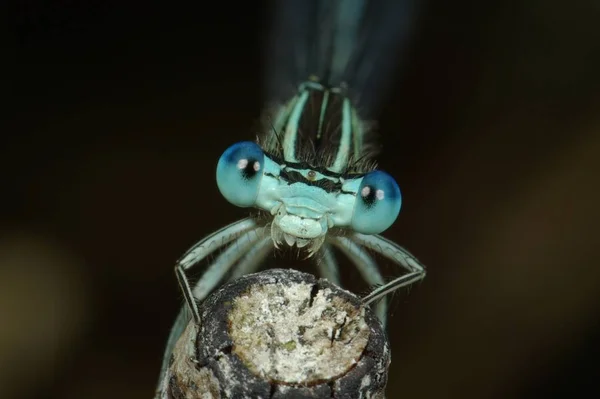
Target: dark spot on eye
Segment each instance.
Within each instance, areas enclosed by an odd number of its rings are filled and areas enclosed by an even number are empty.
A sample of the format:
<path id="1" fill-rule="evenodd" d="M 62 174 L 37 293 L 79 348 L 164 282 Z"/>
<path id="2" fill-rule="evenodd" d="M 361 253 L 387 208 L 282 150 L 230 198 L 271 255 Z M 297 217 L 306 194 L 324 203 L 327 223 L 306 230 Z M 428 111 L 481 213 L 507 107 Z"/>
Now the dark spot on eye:
<path id="1" fill-rule="evenodd" d="M 376 195 L 376 189 L 372 186 L 366 186 L 361 189 L 361 197 L 364 203 L 367 207 L 368 208 L 370 208 L 374 206 L 377 200 Z"/>
<path id="2" fill-rule="evenodd" d="M 244 167 L 240 169 L 243 179 L 248 180 L 250 180 L 256 176 L 256 175 L 260 170 L 260 166 L 259 162 L 255 159 L 247 159 L 247 163 Z"/>

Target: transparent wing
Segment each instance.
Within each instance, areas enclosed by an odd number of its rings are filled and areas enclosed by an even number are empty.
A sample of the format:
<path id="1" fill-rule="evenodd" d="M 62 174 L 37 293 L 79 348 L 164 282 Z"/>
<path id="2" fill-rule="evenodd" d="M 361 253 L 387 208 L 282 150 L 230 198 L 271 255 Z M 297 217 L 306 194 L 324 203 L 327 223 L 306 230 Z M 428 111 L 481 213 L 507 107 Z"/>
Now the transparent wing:
<path id="1" fill-rule="evenodd" d="M 292 96 L 297 85 L 313 74 L 324 84 L 336 87 L 346 83 L 363 118 L 374 117 L 399 64 L 411 34 L 416 12 L 415 0 L 285 0 L 275 2 L 272 18 L 273 24 L 268 36 L 264 57 L 266 66 L 265 71 L 266 94 L 269 101 L 287 100 Z"/>

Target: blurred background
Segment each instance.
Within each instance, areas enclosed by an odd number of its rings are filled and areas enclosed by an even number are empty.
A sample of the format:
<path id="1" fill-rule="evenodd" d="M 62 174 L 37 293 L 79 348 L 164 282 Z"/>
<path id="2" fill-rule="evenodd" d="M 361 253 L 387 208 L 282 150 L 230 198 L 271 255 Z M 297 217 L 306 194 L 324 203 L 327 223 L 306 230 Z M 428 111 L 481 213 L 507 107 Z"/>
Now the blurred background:
<path id="1" fill-rule="evenodd" d="M 267 3 L 257 2 L 143 5 L 137 2 L 23 0 L 8 2 L 4 52 L 5 126 L 1 133 L 0 284 L 0 398 L 149 398 L 153 395 L 166 338 L 182 300 L 173 271 L 174 262 L 195 240 L 247 214 L 224 201 L 215 186 L 214 171 L 219 156 L 232 142 L 254 138 L 263 102 L 262 55 Z M 379 132 L 384 146 L 379 165 L 397 178 L 405 200 L 398 222 L 384 234 L 409 249 L 429 267 L 427 279 L 397 300 L 389 323 L 393 355 L 388 398 L 532 398 L 591 397 L 598 393 L 600 342 L 600 236 L 598 232 L 600 193 L 600 2 L 531 0 L 525 2 L 428 0 L 422 3 L 413 34 L 380 118 Z"/>

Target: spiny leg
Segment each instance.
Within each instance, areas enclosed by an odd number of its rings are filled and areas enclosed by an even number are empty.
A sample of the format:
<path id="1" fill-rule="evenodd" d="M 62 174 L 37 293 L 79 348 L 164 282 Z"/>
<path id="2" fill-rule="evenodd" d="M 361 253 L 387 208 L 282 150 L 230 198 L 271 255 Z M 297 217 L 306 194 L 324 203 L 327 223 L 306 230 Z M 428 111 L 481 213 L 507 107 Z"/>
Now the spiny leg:
<path id="1" fill-rule="evenodd" d="M 256 243 L 234 268 L 231 275 L 232 280 L 247 274 L 253 273 L 260 266 L 261 262 L 269 253 L 274 247 L 272 238 L 268 236 Z"/>
<path id="2" fill-rule="evenodd" d="M 316 263 L 320 275 L 334 284 L 340 286 L 339 268 L 332 249 L 330 245 L 327 242 L 322 245 L 321 250 L 321 256 Z"/>
<path id="3" fill-rule="evenodd" d="M 189 319 L 188 315 L 186 311 L 191 311 L 193 315 L 198 315 L 198 319 L 194 318 L 194 323 L 199 324 L 199 315 L 196 301 L 201 301 L 216 287 L 223 277 L 239 259 L 243 257 L 247 250 L 263 236 L 264 227 L 256 227 L 243 233 L 224 251 L 217 257 L 200 279 L 190 290 L 191 294 L 191 302 L 187 301 L 187 307 L 182 308 L 171 333 L 168 343 L 167 351 L 171 351 L 174 344 L 185 328 Z M 190 287 L 185 271 L 181 269 L 182 275 L 178 274 L 181 286 L 182 279 L 186 287 Z"/>
<path id="4" fill-rule="evenodd" d="M 161 369 L 161 377 L 168 367 L 172 351 L 175 344 L 183 332 L 189 321 L 191 313 L 195 307 L 196 300 L 201 300 L 214 288 L 205 284 L 203 289 L 199 290 L 197 286 L 190 290 L 192 293 L 192 298 L 194 306 L 190 306 L 189 301 L 187 306 L 182 307 L 172 328 L 168 339 Z M 199 262 L 206 256 L 215 250 L 237 238 L 237 241 L 233 243 L 230 247 L 231 248 L 239 242 L 241 238 L 249 234 L 253 231 L 261 229 L 255 227 L 249 231 L 248 230 L 240 236 L 239 230 L 228 230 L 228 228 L 233 226 L 240 227 L 238 224 L 246 220 L 243 220 L 226 227 L 201 241 L 192 248 L 192 251 L 204 243 L 212 239 L 212 243 L 207 244 L 212 245 L 211 250 L 196 258 L 195 263 L 187 263 L 188 268 Z M 227 257 L 233 264 L 240 258 L 239 257 Z M 231 266 L 221 262 L 221 266 L 227 269 L 222 273 L 225 273 Z M 221 245 L 213 245 L 214 241 L 222 238 Z M 184 285 L 180 281 L 180 287 L 185 294 Z M 185 275 L 184 283 L 189 287 L 189 284 Z M 227 258 L 221 254 L 221 259 Z M 198 250 L 194 253 L 199 256 Z M 177 273 L 178 279 L 180 278 L 179 273 Z M 256 224 L 245 224 L 248 226 Z M 223 234 L 230 234 L 228 237 Z M 212 264 L 214 266 L 218 260 Z M 221 278 L 217 278 L 217 281 Z"/>
<path id="5" fill-rule="evenodd" d="M 201 301 L 209 294 L 210 294 L 236 262 L 242 258 L 252 249 L 253 245 L 260 241 L 264 236 L 264 227 L 257 227 L 244 233 L 220 254 L 210 265 L 195 284 L 192 289 L 193 298 L 195 299 L 194 303 Z"/>
<path id="6" fill-rule="evenodd" d="M 181 289 L 195 322 L 199 322 L 199 316 L 197 306 L 188 280 L 186 275 L 186 271 L 201 261 L 207 256 L 218 249 L 239 237 L 240 234 L 256 227 L 256 222 L 251 218 L 247 218 L 231 224 L 217 231 L 195 244 L 177 263 L 175 267 L 175 272 Z"/>
<path id="7" fill-rule="evenodd" d="M 265 249 L 271 250 L 273 246 L 270 236 L 264 238 L 264 227 L 258 227 L 244 233 L 223 252 L 218 257 L 192 289 L 193 298 L 198 301 L 203 300 L 215 287 L 226 273 L 237 262 L 233 269 L 231 280 L 239 277 L 239 268 L 245 269 L 249 273 L 253 272 L 251 268 L 255 268 L 259 266 L 262 259 L 266 256 Z M 181 323 L 180 331 L 176 333 L 178 338 L 186 327 L 189 320 L 188 314 L 190 307 L 189 306 L 182 308 L 176 323 Z M 242 271 L 241 275 L 246 274 Z"/>
<path id="8" fill-rule="evenodd" d="M 379 271 L 377 264 L 369 254 L 359 245 L 355 242 L 345 237 L 333 237 L 330 242 L 341 250 L 356 266 L 364 280 L 371 286 L 381 286 L 385 284 L 385 282 Z M 387 301 L 385 297 L 377 304 L 376 312 L 383 325 L 386 326 L 387 316 Z"/>
<path id="9" fill-rule="evenodd" d="M 230 224 L 216 231 L 199 241 L 193 246 L 177 261 L 177 265 L 186 270 L 198 263 L 208 255 L 224 245 L 234 240 L 238 234 L 251 229 L 257 226 L 256 222 L 253 218 L 249 217 Z"/>
<path id="10" fill-rule="evenodd" d="M 406 269 L 410 272 L 401 276 L 375 289 L 367 296 L 362 300 L 367 305 L 402 287 L 407 286 L 424 278 L 426 274 L 425 267 L 411 254 L 397 244 L 378 235 L 367 235 L 355 233 L 351 236 L 352 240 L 380 254 Z"/>

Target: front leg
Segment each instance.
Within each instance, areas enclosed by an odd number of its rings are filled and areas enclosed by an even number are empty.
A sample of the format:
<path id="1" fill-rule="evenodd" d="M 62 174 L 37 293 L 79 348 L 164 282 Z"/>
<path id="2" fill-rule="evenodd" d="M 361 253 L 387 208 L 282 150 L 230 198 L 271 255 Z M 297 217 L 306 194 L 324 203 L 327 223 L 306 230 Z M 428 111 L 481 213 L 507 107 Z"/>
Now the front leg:
<path id="1" fill-rule="evenodd" d="M 373 290 L 370 294 L 363 298 L 363 302 L 367 305 L 376 301 L 400 288 L 421 280 L 425 277 L 426 273 L 425 267 L 411 254 L 406 250 L 397 244 L 378 235 L 367 235 L 356 233 L 350 238 L 358 243 L 372 250 L 389 259 L 409 272 Z"/>
<path id="2" fill-rule="evenodd" d="M 199 324 L 200 318 L 195 298 L 187 276 L 186 271 L 196 265 L 213 252 L 235 240 L 243 233 L 247 233 L 249 230 L 256 229 L 256 222 L 251 218 L 247 218 L 231 224 L 217 231 L 195 244 L 177 263 L 175 267 L 176 276 L 188 307 L 191 312 L 195 322 Z"/>

